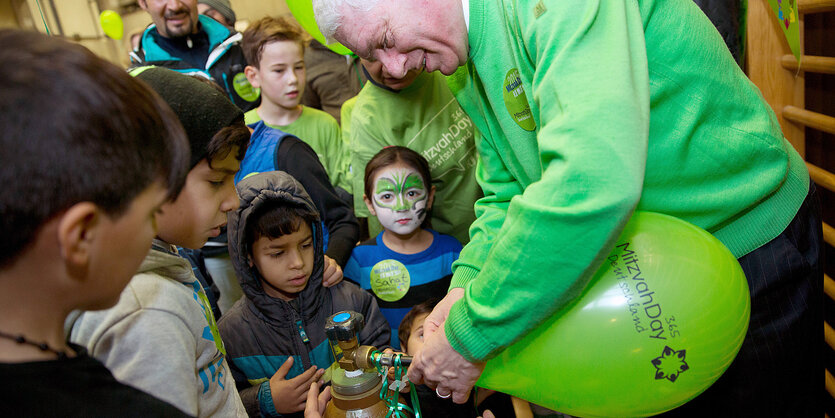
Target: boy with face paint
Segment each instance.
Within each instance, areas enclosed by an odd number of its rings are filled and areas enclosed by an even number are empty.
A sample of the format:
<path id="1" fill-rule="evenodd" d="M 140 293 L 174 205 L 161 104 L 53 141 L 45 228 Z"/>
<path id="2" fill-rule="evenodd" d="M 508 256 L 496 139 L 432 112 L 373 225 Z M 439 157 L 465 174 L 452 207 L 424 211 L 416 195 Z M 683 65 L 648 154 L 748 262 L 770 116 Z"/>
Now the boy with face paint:
<path id="1" fill-rule="evenodd" d="M 451 265 L 457 259 L 462 245 L 452 236 L 444 235 L 430 229 L 428 212 L 432 207 L 435 189 L 431 182 L 428 163 L 420 154 L 406 147 L 394 146 L 385 148 L 375 155 L 365 167 L 365 203 L 370 213 L 375 215 L 384 229 L 380 234 L 362 243 L 354 249 L 344 271 L 344 276 L 375 295 L 381 311 L 392 327 L 392 346 L 398 349 L 397 328 L 405 315 L 412 307 L 429 299 L 441 297 L 446 293 L 451 277 Z"/>

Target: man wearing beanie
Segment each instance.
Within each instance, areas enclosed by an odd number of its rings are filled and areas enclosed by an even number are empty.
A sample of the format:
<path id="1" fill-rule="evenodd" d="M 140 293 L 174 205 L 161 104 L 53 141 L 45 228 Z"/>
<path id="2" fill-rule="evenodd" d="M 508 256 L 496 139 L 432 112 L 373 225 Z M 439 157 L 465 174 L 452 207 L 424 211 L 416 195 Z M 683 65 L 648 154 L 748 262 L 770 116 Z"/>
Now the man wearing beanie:
<path id="1" fill-rule="evenodd" d="M 230 28 L 234 28 L 236 17 L 235 13 L 232 9 L 229 0 L 198 0 L 198 10 L 199 14 L 208 16 L 225 25 Z"/>
<path id="2" fill-rule="evenodd" d="M 245 417 L 246 413 L 240 399 L 226 359 L 226 355 L 205 290 L 193 273 L 191 263 L 181 256 L 184 250 L 201 248 L 210 237 L 218 236 L 226 223 L 226 214 L 239 206 L 233 180 L 248 146 L 250 134 L 243 122 L 243 114 L 221 91 L 203 80 L 160 67 L 144 67 L 132 70 L 132 75 L 146 83 L 168 103 L 184 127 L 191 146 L 191 167 L 182 191 L 175 199 L 160 206 L 156 214 L 157 235 L 151 249 L 115 306 L 107 310 L 84 312 L 71 326 L 70 341 L 86 347 L 91 355 L 106 365 L 117 379 L 166 401 L 192 416 Z"/>
<path id="3" fill-rule="evenodd" d="M 241 35 L 230 26 L 225 25 L 208 16 L 198 14 L 198 0 L 180 0 L 172 1 L 138 0 L 139 6 L 149 14 L 153 22 L 143 33 L 138 46 L 130 54 L 132 67 L 151 65 L 166 67 L 181 73 L 201 75 L 214 81 L 226 91 L 228 97 L 245 112 L 260 105 L 260 93 L 252 87 L 243 72 L 247 64 L 240 46 Z M 215 0 L 213 1 L 201 1 L 234 23 L 235 17 L 228 0 Z"/>

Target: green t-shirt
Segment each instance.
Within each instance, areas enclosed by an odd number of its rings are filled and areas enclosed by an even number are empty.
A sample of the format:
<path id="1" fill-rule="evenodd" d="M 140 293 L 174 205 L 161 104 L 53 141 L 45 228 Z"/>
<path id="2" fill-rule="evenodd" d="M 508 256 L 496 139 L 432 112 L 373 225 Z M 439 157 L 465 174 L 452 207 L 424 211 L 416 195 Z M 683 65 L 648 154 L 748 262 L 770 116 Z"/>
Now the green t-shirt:
<path id="1" fill-rule="evenodd" d="M 738 258 L 772 240 L 788 226 L 808 192 L 809 176 L 802 159 L 782 135 L 773 112 L 736 63 L 713 25 L 692 1 L 650 0 L 624 1 L 609 0 L 565 1 L 517 0 L 469 1 L 469 59 L 466 70 L 450 78 L 450 87 L 483 136 L 479 144 L 480 161 L 476 173 L 486 196 L 475 205 L 478 218 L 471 228 L 471 240 L 456 260 L 451 287 L 465 287 L 466 297 L 452 305 L 444 330 L 453 348 L 471 361 L 491 358 L 578 296 L 612 246 L 635 209 L 672 215 L 706 229 L 722 241 Z"/>
<path id="2" fill-rule="evenodd" d="M 384 147 L 398 145 L 415 150 L 427 159 L 436 192 L 431 214 L 432 228 L 441 233 L 453 236 L 464 244 L 469 241 L 468 227 L 475 219 L 473 204 L 482 194 L 475 178 L 475 168 L 477 157 L 475 146 L 476 131 L 470 119 L 459 106 L 446 83 L 445 77 L 439 73 L 422 73 L 409 87 L 397 92 L 382 88 L 370 82 L 366 84 L 350 106 L 349 141 L 351 145 L 355 213 L 359 217 L 368 217 L 371 236 L 382 230 L 375 217 L 371 217 L 363 200 L 365 166 L 370 159 Z"/>
<path id="3" fill-rule="evenodd" d="M 326 171 L 333 186 L 342 188 L 350 191 L 350 183 L 348 175 L 350 156 L 347 150 L 343 147 L 339 125 L 335 118 L 323 111 L 304 106 L 302 112 L 298 119 L 288 125 L 281 126 L 266 124 L 271 127 L 293 135 L 310 145 L 319 158 Z M 245 113 L 245 122 L 248 126 L 261 120 L 260 116 L 257 112 L 257 108 Z"/>

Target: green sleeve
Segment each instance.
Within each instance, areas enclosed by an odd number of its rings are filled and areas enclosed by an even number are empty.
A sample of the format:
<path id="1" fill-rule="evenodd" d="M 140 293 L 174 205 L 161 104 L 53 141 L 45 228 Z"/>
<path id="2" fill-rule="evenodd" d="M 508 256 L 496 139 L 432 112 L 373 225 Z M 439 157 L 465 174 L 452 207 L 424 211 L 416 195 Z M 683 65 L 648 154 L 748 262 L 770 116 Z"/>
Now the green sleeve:
<path id="1" fill-rule="evenodd" d="M 512 138 L 497 137 L 507 132 L 482 133 L 493 146 L 481 145 L 482 160 L 478 173 L 486 197 L 478 203 L 473 239 L 457 263 L 455 284 L 464 284 L 465 297 L 453 305 L 444 329 L 453 348 L 469 360 L 485 360 L 495 356 L 581 293 L 640 199 L 647 153 L 649 121 L 649 81 L 642 20 L 637 3 L 606 0 L 579 2 L 545 2 L 546 13 L 534 13 L 536 0 L 519 0 L 513 7 L 519 15 L 505 16 L 506 27 L 494 28 L 493 42 L 502 42 L 509 31 L 518 31 L 515 63 L 523 73 L 532 73 L 526 85 L 533 114 L 538 123 L 536 138 L 542 177 L 521 189 L 510 174 L 515 168 L 503 166 L 500 149 L 513 149 Z M 474 65 L 508 59 L 486 52 Z M 501 101 L 494 101 L 493 111 L 506 112 Z M 482 79 L 491 74 L 478 68 Z M 503 19 L 495 18 L 492 24 L 501 26 Z"/>

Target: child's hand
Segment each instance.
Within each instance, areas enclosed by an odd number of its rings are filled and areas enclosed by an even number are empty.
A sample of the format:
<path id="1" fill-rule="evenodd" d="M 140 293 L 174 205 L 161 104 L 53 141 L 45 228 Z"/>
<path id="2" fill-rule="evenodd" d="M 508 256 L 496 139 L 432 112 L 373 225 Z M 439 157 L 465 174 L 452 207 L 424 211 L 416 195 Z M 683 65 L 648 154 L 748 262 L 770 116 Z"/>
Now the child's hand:
<path id="1" fill-rule="evenodd" d="M 325 388 L 320 394 L 319 391 L 319 385 L 317 382 L 313 382 L 310 387 L 307 393 L 307 399 L 304 414 L 304 418 L 320 418 L 324 415 L 327 404 L 331 397 L 330 387 Z"/>
<path id="2" fill-rule="evenodd" d="M 485 410 L 482 417 L 478 417 L 481 418 L 496 418 L 490 410 Z"/>
<path id="3" fill-rule="evenodd" d="M 343 277 L 343 273 L 341 268 L 336 261 L 329 257 L 324 255 L 324 262 L 323 287 L 330 287 L 335 285 L 342 281 Z"/>
<path id="4" fill-rule="evenodd" d="M 392 381 L 394 381 L 396 376 L 394 367 L 389 367 L 387 374 L 387 377 Z M 408 382 L 401 386 L 398 392 L 403 393 L 410 393 L 410 386 Z M 398 354 L 407 355 L 406 353 L 402 352 L 395 352 L 392 348 L 388 348 L 383 351 L 383 353 L 394 353 Z M 406 380 L 406 374 L 402 372 L 401 376 L 401 380 Z"/>
<path id="5" fill-rule="evenodd" d="M 307 399 L 307 395 L 308 389 L 312 383 L 318 382 L 325 370 L 313 366 L 298 376 L 288 380 L 284 379 L 292 366 L 294 361 L 294 357 L 289 357 L 270 379 L 270 385 L 271 395 L 277 412 L 283 414 L 287 414 L 304 410 Z"/>

